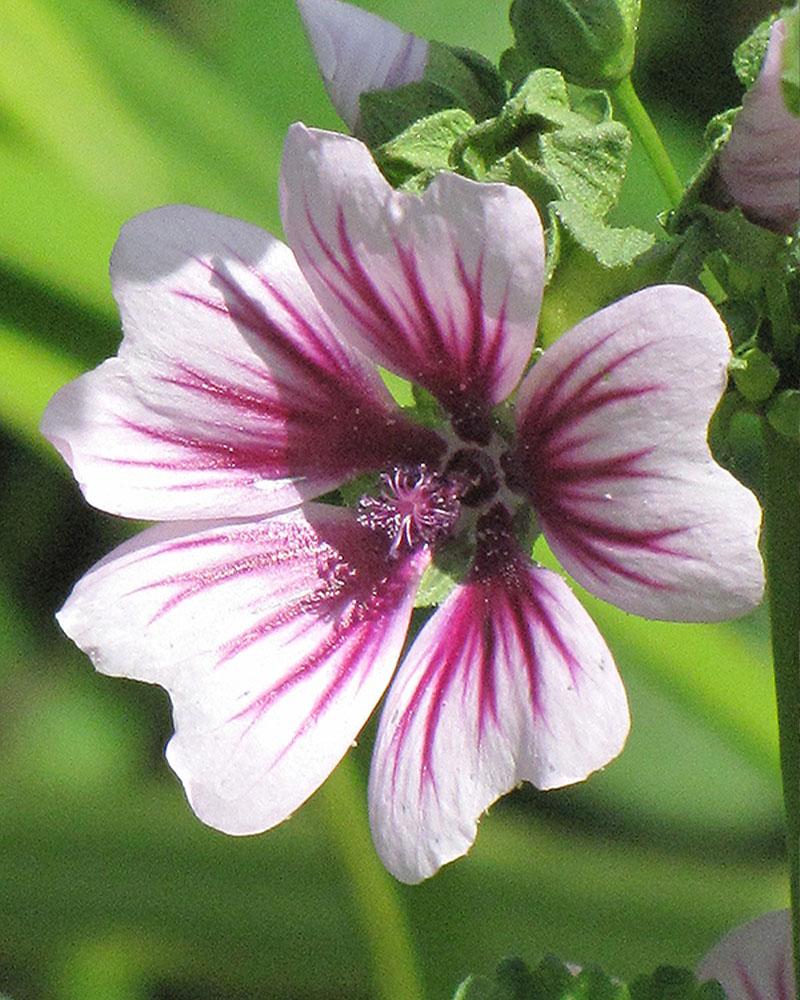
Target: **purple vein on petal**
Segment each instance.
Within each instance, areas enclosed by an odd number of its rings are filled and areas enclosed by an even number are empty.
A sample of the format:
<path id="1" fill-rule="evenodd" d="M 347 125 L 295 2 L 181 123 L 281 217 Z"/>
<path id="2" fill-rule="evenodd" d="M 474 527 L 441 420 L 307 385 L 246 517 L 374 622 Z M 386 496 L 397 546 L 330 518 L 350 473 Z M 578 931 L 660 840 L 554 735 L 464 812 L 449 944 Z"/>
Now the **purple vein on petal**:
<path id="1" fill-rule="evenodd" d="M 502 727 L 499 706 L 498 680 L 502 674 L 513 684 L 512 672 L 521 665 L 533 718 L 544 727 L 548 725 L 539 696 L 539 664 L 544 646 L 554 647 L 569 673 L 572 685 L 576 687 L 580 684 L 581 665 L 565 641 L 548 605 L 554 599 L 542 580 L 528 574 L 522 552 L 516 552 L 503 566 L 492 564 L 485 573 L 479 561 L 467 580 L 454 595 L 454 605 L 447 619 L 446 639 L 439 644 L 436 657 L 428 664 L 395 727 L 392 739 L 392 785 L 396 786 L 399 767 L 412 726 L 422 712 L 424 732 L 419 760 L 420 772 L 419 797 L 428 789 L 435 793 L 435 745 L 443 707 L 449 698 L 459 698 L 463 704 L 474 700 L 479 741 L 484 739 L 489 729 Z"/>

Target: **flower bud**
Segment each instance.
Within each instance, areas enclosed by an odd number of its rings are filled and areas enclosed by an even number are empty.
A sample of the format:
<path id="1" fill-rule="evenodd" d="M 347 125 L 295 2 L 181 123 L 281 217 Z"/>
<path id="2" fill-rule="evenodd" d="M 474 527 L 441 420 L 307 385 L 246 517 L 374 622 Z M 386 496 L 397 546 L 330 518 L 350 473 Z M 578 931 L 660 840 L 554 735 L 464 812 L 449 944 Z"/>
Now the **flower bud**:
<path id="1" fill-rule="evenodd" d="M 390 21 L 341 0 L 296 0 L 327 91 L 336 110 L 353 132 L 358 130 L 359 102 L 362 92 L 389 89 L 422 80 L 428 59 L 428 41 L 404 31 Z"/>
<path id="2" fill-rule="evenodd" d="M 800 117 L 792 113 L 787 106 L 781 80 L 785 47 L 788 33 L 786 19 L 779 19 L 773 24 L 764 60 L 756 81 L 744 97 L 743 104 L 734 122 L 729 140 L 720 153 L 719 174 L 730 197 L 751 220 L 780 233 L 791 234 L 800 220 Z M 800 15 L 795 11 L 791 16 L 796 19 Z"/>
<path id="3" fill-rule="evenodd" d="M 530 63 L 530 69 L 546 66 L 558 69 L 571 81 L 589 87 L 612 87 L 629 75 L 633 64 L 636 33 L 640 10 L 640 0 L 513 0 L 510 17 L 516 40 L 516 54 L 519 60 Z"/>

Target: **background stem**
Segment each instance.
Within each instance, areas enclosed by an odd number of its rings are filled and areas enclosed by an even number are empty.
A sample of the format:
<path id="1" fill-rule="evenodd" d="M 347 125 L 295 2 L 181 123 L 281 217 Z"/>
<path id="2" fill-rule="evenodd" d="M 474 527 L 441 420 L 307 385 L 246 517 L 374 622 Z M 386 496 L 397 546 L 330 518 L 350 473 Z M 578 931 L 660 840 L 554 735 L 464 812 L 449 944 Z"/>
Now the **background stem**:
<path id="1" fill-rule="evenodd" d="M 781 765 L 786 823 L 786 839 L 793 923 L 793 935 L 796 981 L 800 983 L 800 516 L 800 446 L 778 434 L 764 421 L 766 468 L 764 507 L 765 556 L 780 742 Z"/>
<path id="2" fill-rule="evenodd" d="M 636 93 L 629 75 L 621 81 L 611 92 L 614 102 L 623 113 L 629 125 L 640 141 L 673 207 L 679 204 L 683 195 L 684 187 L 661 140 L 660 136 L 647 111 Z"/>
<path id="3" fill-rule="evenodd" d="M 397 884 L 383 867 L 375 852 L 365 815 L 366 792 L 353 756 L 349 753 L 340 763 L 316 796 L 346 873 L 369 952 L 376 1000 L 423 1000 L 424 994 L 407 920 L 398 893 Z"/>

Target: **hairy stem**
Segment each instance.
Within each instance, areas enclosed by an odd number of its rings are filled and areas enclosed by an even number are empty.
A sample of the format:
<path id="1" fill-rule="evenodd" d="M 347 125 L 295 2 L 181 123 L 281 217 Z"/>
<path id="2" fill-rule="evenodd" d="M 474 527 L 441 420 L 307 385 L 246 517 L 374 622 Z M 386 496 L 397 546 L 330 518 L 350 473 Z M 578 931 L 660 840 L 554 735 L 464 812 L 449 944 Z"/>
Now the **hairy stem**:
<path id="1" fill-rule="evenodd" d="M 348 755 L 341 762 L 317 795 L 328 828 L 347 876 L 372 964 L 373 987 L 375 1000 L 423 1000 L 424 994 L 407 920 L 394 880 L 386 872 L 376 854 L 365 818 L 365 790 L 352 755 Z"/>
<path id="2" fill-rule="evenodd" d="M 648 113 L 635 91 L 629 75 L 621 81 L 611 92 L 615 104 L 623 113 L 629 125 L 640 141 L 673 207 L 679 204 L 683 195 L 684 187 L 671 161 L 659 134 Z"/>
<path id="3" fill-rule="evenodd" d="M 786 822 L 786 841 L 793 923 L 793 938 L 796 982 L 800 982 L 800 518 L 797 513 L 800 502 L 800 446 L 778 434 L 764 421 L 766 453 L 766 475 L 764 505 L 765 556 L 770 612 L 771 635 L 780 740 L 780 752 Z"/>

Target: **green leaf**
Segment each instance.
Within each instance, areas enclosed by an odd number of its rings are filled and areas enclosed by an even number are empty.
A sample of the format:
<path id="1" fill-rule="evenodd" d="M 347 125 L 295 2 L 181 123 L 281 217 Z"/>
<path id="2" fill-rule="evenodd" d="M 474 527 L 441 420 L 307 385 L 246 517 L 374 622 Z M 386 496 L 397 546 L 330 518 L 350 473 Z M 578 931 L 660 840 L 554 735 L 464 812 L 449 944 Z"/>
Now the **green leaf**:
<path id="1" fill-rule="evenodd" d="M 605 122 L 589 128 L 564 128 L 542 136 L 539 141 L 539 160 L 542 169 L 561 191 L 563 199 L 576 202 L 593 215 L 603 218 L 617 201 L 631 147 L 630 135 L 624 126 L 616 122 Z"/>
<path id="2" fill-rule="evenodd" d="M 473 117 L 462 109 L 448 109 L 417 121 L 399 135 L 375 149 L 375 158 L 390 183 L 396 186 L 407 183 L 409 179 L 423 171 L 430 172 L 445 170 L 449 167 L 450 152 L 457 139 L 466 134 L 475 123 Z"/>
<path id="3" fill-rule="evenodd" d="M 784 99 L 787 109 L 796 116 L 800 116 L 800 7 L 796 7 L 792 10 L 783 13 L 783 19 L 786 25 L 786 35 L 784 43 L 782 56 L 781 83 Z"/>
<path id="4" fill-rule="evenodd" d="M 609 120 L 610 106 L 605 98 L 578 94 L 575 108 L 570 104 L 570 93 L 561 74 L 550 68 L 533 72 L 495 118 L 477 125 L 456 141 L 450 160 L 460 172 L 476 179 L 498 181 L 519 186 L 534 201 L 543 217 L 547 217 L 547 206 L 554 202 L 567 202 L 585 210 L 586 214 L 599 220 L 605 217 L 618 198 L 631 148 L 629 133 L 622 124 Z M 550 249 L 557 248 L 556 237 L 550 237 Z M 556 258 L 549 254 L 550 271 L 555 266 Z"/>
<path id="5" fill-rule="evenodd" d="M 800 390 L 788 389 L 777 394 L 774 400 L 772 400 L 767 410 L 767 418 L 770 424 L 779 434 L 796 441 L 800 441 Z"/>
<path id="6" fill-rule="evenodd" d="M 769 356 L 759 348 L 755 346 L 734 357 L 728 367 L 738 390 L 749 402 L 762 402 L 769 398 L 777 385 L 780 378 L 780 372 Z"/>
<path id="7" fill-rule="evenodd" d="M 726 1000 L 726 995 L 719 983 L 713 980 L 700 983 L 689 969 L 661 966 L 650 975 L 639 977 L 631 983 L 630 990 L 631 1000 Z"/>
<path id="8" fill-rule="evenodd" d="M 637 257 L 643 254 L 653 246 L 655 239 L 652 234 L 633 227 L 615 228 L 590 214 L 578 202 L 558 201 L 553 204 L 552 208 L 560 223 L 579 247 L 591 254 L 602 267 L 609 269 L 629 267 Z"/>
<path id="9" fill-rule="evenodd" d="M 528 69 L 546 66 L 557 68 L 570 80 L 587 87 L 610 87 L 630 74 L 633 63 L 640 6 L 639 0 L 514 0 L 511 7 L 510 18 L 515 37 L 516 54 L 513 58 L 517 65 L 527 65 Z"/>

